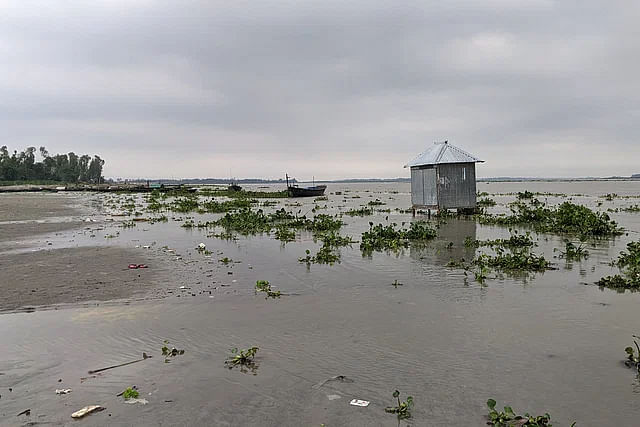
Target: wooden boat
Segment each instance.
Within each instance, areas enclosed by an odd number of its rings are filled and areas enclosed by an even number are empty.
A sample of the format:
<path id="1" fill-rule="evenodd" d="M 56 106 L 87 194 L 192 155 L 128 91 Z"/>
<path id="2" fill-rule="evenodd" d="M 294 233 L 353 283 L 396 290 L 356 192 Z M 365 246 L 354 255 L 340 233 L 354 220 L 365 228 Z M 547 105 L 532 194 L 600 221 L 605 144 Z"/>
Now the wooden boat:
<path id="1" fill-rule="evenodd" d="M 324 195 L 326 189 L 326 185 L 317 185 L 319 186 L 306 187 L 288 186 L 288 192 L 290 197 L 313 197 L 320 196 Z"/>
<path id="2" fill-rule="evenodd" d="M 309 187 L 299 187 L 296 185 L 289 185 L 288 176 L 287 174 L 286 178 L 288 195 L 291 197 L 312 197 L 323 196 L 326 189 L 326 185 L 316 185 Z"/>

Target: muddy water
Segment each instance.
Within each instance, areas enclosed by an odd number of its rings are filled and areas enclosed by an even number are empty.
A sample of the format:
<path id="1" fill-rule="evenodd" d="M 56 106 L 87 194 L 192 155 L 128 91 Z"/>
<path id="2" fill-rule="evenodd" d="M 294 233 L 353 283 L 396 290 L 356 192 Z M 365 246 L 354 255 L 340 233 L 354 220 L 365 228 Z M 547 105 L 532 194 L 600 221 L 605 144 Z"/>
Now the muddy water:
<path id="1" fill-rule="evenodd" d="M 535 251 L 552 259 L 557 270 L 527 277 L 490 277 L 484 287 L 445 265 L 451 258 L 470 258 L 475 254 L 462 244 L 467 235 L 480 239 L 509 236 L 509 230 L 452 219 L 440 226 L 438 239 L 425 247 L 411 247 L 399 255 L 377 253 L 364 258 L 356 245 L 341 249 L 341 263 L 331 266 L 299 264 L 297 258 L 318 247 L 310 234 L 299 235 L 297 241 L 284 245 L 268 236 L 241 237 L 230 241 L 207 237 L 207 231 L 182 229 L 178 220 L 122 229 L 106 205 L 95 217 L 97 225 L 57 235 L 33 236 L 12 250 L 91 245 L 121 246 L 148 252 L 174 269 L 177 282 L 158 300 L 1 315 L 0 422 L 9 426 L 31 422 L 69 423 L 70 413 L 88 404 L 101 404 L 108 409 L 83 421 L 87 425 L 317 425 L 396 426 L 396 418 L 383 412 L 395 389 L 415 397 L 412 425 L 484 425 L 485 403 L 489 396 L 522 412 L 550 413 L 555 425 L 568 425 L 575 420 L 581 426 L 635 426 L 640 415 L 640 384 L 634 373 L 620 364 L 632 334 L 640 332 L 638 313 L 640 295 L 602 290 L 590 283 L 613 271 L 607 264 L 630 241 L 640 238 L 640 213 L 610 213 L 629 233 L 616 239 L 589 243 L 590 259 L 570 265 L 555 257 L 563 242 L 560 236 L 539 235 Z M 492 193 L 499 213 L 522 190 L 567 194 L 569 197 L 546 196 L 550 204 L 569 199 L 602 210 L 640 204 L 640 197 L 605 200 L 601 195 L 640 196 L 640 182 L 582 182 L 574 183 L 505 183 L 479 184 L 478 190 Z M 343 233 L 357 239 L 370 223 L 411 221 L 411 216 L 394 211 L 409 204 L 408 184 L 331 185 L 327 192 L 335 192 L 317 213 L 337 213 L 380 198 L 392 212 L 361 218 L 344 217 Z M 257 375 L 226 369 L 223 363 L 230 347 L 248 347 L 259 346 Z M 274 301 L 253 294 L 253 286 L 258 279 L 269 280 L 274 287 L 290 295 Z M 89 370 L 137 359 L 144 350 L 155 358 L 82 380 Z M 144 406 L 124 404 L 116 394 L 134 383 L 150 403 Z M 164 339 L 187 352 L 165 364 L 159 352 Z M 284 207 L 312 215 L 313 200 L 303 200 L 302 205 Z M 372 402 L 367 409 L 348 405 L 352 397 Z M 193 249 L 202 241 L 213 253 L 209 259 Z M 218 215 L 168 215 L 176 219 L 193 216 L 197 223 Z M 319 386 L 324 380 L 344 374 L 354 382 L 331 381 Z M 68 396 L 55 396 L 55 388 L 73 388 Z M 224 256 L 239 262 L 226 265 L 218 261 Z M 15 416 L 29 407 L 32 411 L 29 418 Z M 395 279 L 404 286 L 389 286 Z M 293 201 L 281 200 L 278 208 Z"/>

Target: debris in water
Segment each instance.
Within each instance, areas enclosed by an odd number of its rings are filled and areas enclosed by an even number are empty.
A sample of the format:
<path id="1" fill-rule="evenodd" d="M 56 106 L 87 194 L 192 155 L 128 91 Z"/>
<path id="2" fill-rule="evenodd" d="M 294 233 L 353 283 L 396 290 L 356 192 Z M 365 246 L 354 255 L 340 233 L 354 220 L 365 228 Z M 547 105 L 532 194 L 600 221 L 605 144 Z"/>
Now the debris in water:
<path id="1" fill-rule="evenodd" d="M 93 374 L 107 370 L 109 370 L 115 368 L 121 367 L 135 363 L 145 360 L 152 357 L 143 352 L 143 354 L 142 359 L 140 359 L 120 364 L 94 370 L 92 370 L 88 371 L 89 374 Z"/>
<path id="2" fill-rule="evenodd" d="M 31 409 L 27 409 L 23 411 L 16 415 L 19 416 L 23 415 L 27 416 L 30 416 Z"/>
<path id="3" fill-rule="evenodd" d="M 73 391 L 71 390 L 73 389 L 56 389 L 55 392 L 58 395 L 62 395 L 67 394 Z"/>
<path id="4" fill-rule="evenodd" d="M 142 399 L 138 398 L 130 398 L 125 400 L 125 403 L 130 404 L 136 404 L 138 403 L 142 405 L 145 405 L 149 403 L 148 400 L 147 400 L 143 398 Z"/>
<path id="5" fill-rule="evenodd" d="M 369 401 L 361 400 L 357 399 L 353 399 L 350 401 L 350 405 L 354 406 L 367 407 L 370 403 Z"/>
<path id="6" fill-rule="evenodd" d="M 332 395 L 327 395 L 327 398 L 331 401 L 336 400 L 341 398 L 341 396 L 336 394 L 330 394 Z"/>
<path id="7" fill-rule="evenodd" d="M 343 375 L 339 375 L 331 377 L 330 378 L 326 380 L 314 385 L 312 388 L 317 389 L 323 386 L 328 382 L 333 381 L 338 381 L 346 383 L 352 383 L 355 381 L 354 380 Z"/>
<path id="8" fill-rule="evenodd" d="M 91 406 L 86 406 L 83 408 L 71 414 L 71 417 L 77 419 L 81 418 L 92 413 L 101 411 L 105 409 L 104 407 L 97 405 L 89 405 Z"/>

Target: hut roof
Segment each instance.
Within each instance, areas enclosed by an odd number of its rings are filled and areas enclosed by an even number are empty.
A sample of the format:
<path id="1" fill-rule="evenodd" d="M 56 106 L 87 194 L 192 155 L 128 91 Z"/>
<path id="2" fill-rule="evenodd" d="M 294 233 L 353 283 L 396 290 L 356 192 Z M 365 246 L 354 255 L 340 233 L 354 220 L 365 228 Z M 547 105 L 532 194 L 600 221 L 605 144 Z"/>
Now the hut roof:
<path id="1" fill-rule="evenodd" d="M 428 165 L 433 165 L 449 163 L 466 163 L 485 162 L 463 150 L 448 143 L 448 141 L 436 142 L 404 166 L 405 168 L 410 167 Z"/>

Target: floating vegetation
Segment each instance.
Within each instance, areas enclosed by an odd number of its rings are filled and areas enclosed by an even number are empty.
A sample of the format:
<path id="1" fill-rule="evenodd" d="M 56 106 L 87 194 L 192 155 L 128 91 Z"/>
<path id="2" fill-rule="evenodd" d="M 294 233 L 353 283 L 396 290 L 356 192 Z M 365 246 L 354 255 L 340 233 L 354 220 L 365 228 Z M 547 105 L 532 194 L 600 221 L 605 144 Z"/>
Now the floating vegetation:
<path id="1" fill-rule="evenodd" d="M 295 241 L 296 235 L 296 231 L 287 228 L 286 224 L 281 224 L 277 226 L 276 225 L 276 229 L 274 237 L 278 240 L 284 242 L 288 242 Z"/>
<path id="2" fill-rule="evenodd" d="M 265 299 L 270 298 L 278 298 L 282 295 L 280 291 L 273 291 L 268 281 L 264 280 L 258 280 L 255 286 L 256 294 L 259 292 L 264 292 L 266 295 Z"/>
<path id="3" fill-rule="evenodd" d="M 345 214 L 352 217 L 358 216 L 362 217 L 366 216 L 373 215 L 374 212 L 372 208 L 362 207 L 363 208 L 356 209 L 352 209 L 348 211 L 344 212 L 344 214 Z"/>
<path id="4" fill-rule="evenodd" d="M 387 204 L 383 202 L 376 198 L 376 199 L 367 203 L 368 206 L 381 206 Z"/>
<path id="5" fill-rule="evenodd" d="M 640 339 L 640 337 L 633 335 L 634 340 L 634 344 L 637 350 L 637 354 L 633 347 L 629 346 L 625 348 L 625 353 L 627 354 L 627 358 L 625 361 L 625 366 L 632 368 L 636 368 L 640 373 L 640 346 L 635 339 Z"/>
<path id="6" fill-rule="evenodd" d="M 361 251 L 366 254 L 370 254 L 374 251 L 381 251 L 385 250 L 394 251 L 398 251 L 409 246 L 410 242 L 428 241 L 436 237 L 438 232 L 429 224 L 423 221 L 412 222 L 409 229 L 396 229 L 397 224 L 393 223 L 386 226 L 379 224 L 375 226 L 370 221 L 370 229 L 362 234 L 360 246 Z"/>
<path id="7" fill-rule="evenodd" d="M 545 259 L 543 255 L 537 255 L 525 251 L 519 252 L 505 253 L 501 247 L 496 249 L 497 254 L 493 256 L 486 254 L 482 254 L 476 257 L 471 263 L 481 269 L 489 267 L 499 271 L 511 273 L 526 272 L 541 272 L 550 269 L 551 263 Z"/>
<path id="8" fill-rule="evenodd" d="M 534 193 L 529 191 L 526 191 L 522 192 L 518 192 L 516 195 L 517 199 L 523 200 L 526 199 L 533 199 L 534 195 Z"/>
<path id="9" fill-rule="evenodd" d="M 337 262 L 340 262 L 340 255 L 334 251 L 332 247 L 326 244 L 324 244 L 318 251 L 315 256 L 310 256 L 311 253 L 309 249 L 305 250 L 306 256 L 302 258 L 299 258 L 299 262 L 303 262 L 310 266 L 311 263 L 322 264 L 327 264 L 332 265 Z"/>
<path id="10" fill-rule="evenodd" d="M 535 245 L 529 233 L 520 234 L 514 231 L 509 239 L 499 239 L 482 241 L 467 237 L 464 246 L 476 248 L 483 246 L 492 248 L 493 254 L 481 253 L 468 263 L 464 259 L 458 260 L 449 260 L 447 267 L 462 268 L 473 273 L 476 281 L 482 284 L 486 281 L 490 272 L 494 270 L 512 275 L 534 272 L 542 272 L 552 268 L 550 262 L 541 255 L 537 255 L 529 251 Z"/>
<path id="11" fill-rule="evenodd" d="M 627 244 L 627 252 L 622 251 L 617 260 L 613 261 L 611 265 L 617 265 L 621 273 L 601 278 L 597 283 L 600 287 L 611 288 L 623 293 L 627 290 L 634 291 L 640 290 L 640 241 L 635 242 L 631 242 Z"/>
<path id="12" fill-rule="evenodd" d="M 250 370 L 256 375 L 257 365 L 255 361 L 255 356 L 260 348 L 254 346 L 248 349 L 244 350 L 239 350 L 238 348 L 234 348 L 230 349 L 231 354 L 224 362 L 226 366 L 230 369 L 237 367 L 244 373 Z"/>
<path id="13" fill-rule="evenodd" d="M 531 226 L 537 232 L 576 234 L 582 239 L 590 237 L 608 237 L 620 235 L 623 231 L 615 221 L 611 220 L 608 214 L 601 212 L 595 212 L 584 206 L 566 202 L 554 207 L 549 207 L 533 197 L 529 202 L 518 201 L 510 204 L 511 215 L 504 216 L 483 214 L 478 216 L 479 221 L 486 224 Z"/>
<path id="14" fill-rule="evenodd" d="M 397 278 L 392 284 L 391 282 L 391 286 L 393 286 L 397 289 L 398 286 L 403 286 L 403 283 L 398 282 Z"/>
<path id="15" fill-rule="evenodd" d="M 324 201 L 328 201 L 329 200 L 328 196 L 319 196 L 321 197 L 316 197 L 314 200 L 314 202 Z"/>
<path id="16" fill-rule="evenodd" d="M 488 198 L 482 198 L 478 200 L 477 200 L 476 204 L 480 207 L 487 207 L 494 206 L 496 205 L 496 201 L 494 199 Z"/>
<path id="17" fill-rule="evenodd" d="M 582 243 L 576 244 L 572 242 L 565 238 L 565 250 L 560 253 L 560 257 L 565 259 L 568 261 L 579 261 L 589 256 L 589 252 L 585 249 L 585 245 Z"/>
<path id="18" fill-rule="evenodd" d="M 330 247 L 341 247 L 348 246 L 356 242 L 349 236 L 342 236 L 338 234 L 335 230 L 331 230 L 331 231 L 319 233 L 316 234 L 316 238 L 322 240 L 324 245 Z"/>
<path id="19" fill-rule="evenodd" d="M 139 393 L 137 389 L 131 387 L 127 387 L 122 394 L 122 397 L 126 400 L 132 399 L 136 399 L 139 397 Z"/>
<path id="20" fill-rule="evenodd" d="M 162 351 L 162 355 L 165 356 L 165 363 L 169 363 L 169 358 L 179 356 L 177 355 L 182 355 L 186 352 L 185 351 L 184 349 L 178 349 L 174 347 L 169 347 L 169 341 L 165 340 L 163 346 L 161 350 Z"/>
<path id="21" fill-rule="evenodd" d="M 505 406 L 503 411 L 498 412 L 495 408 L 497 402 L 493 399 L 489 399 L 487 402 L 489 412 L 487 416 L 488 420 L 487 424 L 496 427 L 519 427 L 523 426 L 534 427 L 551 427 L 550 420 L 552 419 L 548 413 L 538 416 L 533 416 L 526 413 L 523 415 L 516 415 L 510 406 Z M 575 421 L 571 426 L 575 426 Z"/>
<path id="22" fill-rule="evenodd" d="M 619 209 L 624 212 L 635 213 L 640 212 L 640 205 L 639 206 L 638 204 L 627 207 Z"/>
<path id="23" fill-rule="evenodd" d="M 465 240 L 465 246 L 470 247 L 477 248 L 482 246 L 493 247 L 499 246 L 507 248 L 526 248 L 533 247 L 535 244 L 529 232 L 520 235 L 517 230 L 510 230 L 512 234 L 509 239 L 479 240 L 468 237 Z"/>
<path id="24" fill-rule="evenodd" d="M 401 393 L 396 389 L 393 394 L 393 397 L 397 399 L 397 406 L 390 406 L 385 408 L 385 412 L 389 413 L 396 414 L 399 420 L 411 418 L 411 411 L 414 405 L 413 396 L 408 396 L 405 401 L 401 401 L 399 397 Z"/>

